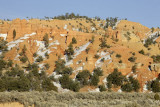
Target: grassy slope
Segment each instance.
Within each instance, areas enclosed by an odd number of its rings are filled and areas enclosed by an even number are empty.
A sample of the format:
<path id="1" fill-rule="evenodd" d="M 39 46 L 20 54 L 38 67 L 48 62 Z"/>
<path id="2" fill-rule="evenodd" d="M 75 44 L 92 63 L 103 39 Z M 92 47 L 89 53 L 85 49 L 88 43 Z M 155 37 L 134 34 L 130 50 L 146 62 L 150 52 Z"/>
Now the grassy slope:
<path id="1" fill-rule="evenodd" d="M 158 107 L 160 104 L 160 102 L 154 99 L 154 93 L 116 93 L 111 92 L 105 93 L 107 92 L 97 93 L 57 93 L 53 91 L 47 92 L 38 92 L 32 91 L 34 92 L 6 92 L 0 93 L 0 101 L 1 103 L 12 102 L 19 102 L 25 105 L 26 106 L 30 106 L 34 104 L 35 106 L 36 107 L 69 107 L 98 107 L 96 106 L 103 107 L 144 107 L 142 106 L 149 107 Z"/>

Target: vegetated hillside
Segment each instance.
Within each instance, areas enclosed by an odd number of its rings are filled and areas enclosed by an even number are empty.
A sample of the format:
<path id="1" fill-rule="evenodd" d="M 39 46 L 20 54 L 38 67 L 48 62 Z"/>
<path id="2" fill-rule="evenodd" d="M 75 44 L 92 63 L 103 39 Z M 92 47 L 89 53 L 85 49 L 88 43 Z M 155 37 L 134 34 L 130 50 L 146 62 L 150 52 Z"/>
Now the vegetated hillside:
<path id="1" fill-rule="evenodd" d="M 1 42 L 0 46 L 1 52 L 0 67 L 1 73 L 0 78 L 0 91 L 10 91 L 14 90 L 23 91 L 33 91 L 31 90 L 46 91 L 53 90 L 61 92 L 71 91 L 90 92 L 108 91 L 129 92 L 135 91 L 146 92 L 152 91 L 153 92 L 160 92 L 159 76 L 160 60 L 159 52 L 160 54 L 159 43 L 160 28 L 148 28 L 138 23 L 125 20 L 119 20 L 116 18 L 108 18 L 104 21 L 97 17 L 92 19 L 85 16 L 78 16 L 71 14 L 70 15 L 54 17 L 53 19 L 45 18 L 47 19 L 31 19 L 25 20 L 15 19 L 11 21 L 0 20 L 0 32 Z"/>

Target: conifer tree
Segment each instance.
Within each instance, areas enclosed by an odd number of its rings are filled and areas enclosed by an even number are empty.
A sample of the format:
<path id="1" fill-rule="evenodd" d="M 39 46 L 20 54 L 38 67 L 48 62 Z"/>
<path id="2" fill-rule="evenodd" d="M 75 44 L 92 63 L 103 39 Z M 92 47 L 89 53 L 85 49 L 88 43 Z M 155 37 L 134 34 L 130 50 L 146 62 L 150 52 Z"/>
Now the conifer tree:
<path id="1" fill-rule="evenodd" d="M 13 39 L 15 39 L 16 35 L 16 30 L 14 28 L 13 33 Z"/>

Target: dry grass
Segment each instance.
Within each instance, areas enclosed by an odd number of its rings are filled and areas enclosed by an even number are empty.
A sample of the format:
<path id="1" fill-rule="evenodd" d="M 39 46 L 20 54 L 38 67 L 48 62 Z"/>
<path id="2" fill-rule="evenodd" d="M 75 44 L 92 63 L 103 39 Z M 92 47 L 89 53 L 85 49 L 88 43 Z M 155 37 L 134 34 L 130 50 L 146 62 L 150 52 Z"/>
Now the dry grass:
<path id="1" fill-rule="evenodd" d="M 115 93 L 111 92 L 93 93 L 71 93 L 73 92 L 65 93 L 57 93 L 53 91 L 47 92 L 35 92 L 37 91 L 29 92 L 17 92 L 13 91 L 15 92 L 1 92 L 0 95 L 0 101 L 1 103 L 12 102 L 19 102 L 27 107 L 28 106 L 35 105 L 35 107 L 78 107 L 121 107 L 144 107 L 142 106 L 149 107 L 157 107 L 160 105 L 160 101 L 155 100 L 154 97 L 155 94 L 153 93 Z"/>

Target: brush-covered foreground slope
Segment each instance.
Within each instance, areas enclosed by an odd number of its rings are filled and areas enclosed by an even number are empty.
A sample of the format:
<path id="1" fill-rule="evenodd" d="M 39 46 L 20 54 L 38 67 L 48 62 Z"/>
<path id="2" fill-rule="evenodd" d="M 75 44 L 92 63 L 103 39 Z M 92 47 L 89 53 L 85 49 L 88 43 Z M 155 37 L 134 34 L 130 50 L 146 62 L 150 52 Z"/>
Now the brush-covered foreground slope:
<path id="1" fill-rule="evenodd" d="M 156 96 L 159 94 L 149 93 L 122 93 L 112 92 L 92 93 L 87 93 L 89 92 L 81 93 L 80 92 L 76 93 L 71 92 L 65 93 L 57 93 L 53 91 L 45 92 L 38 92 L 34 91 L 32 92 L 6 92 L 0 93 L 0 107 L 159 107 L 160 103 L 158 99 L 154 96 Z"/>
<path id="2" fill-rule="evenodd" d="M 0 21 L 0 37 L 7 41 L 8 51 L 4 55 L 4 60 L 12 60 L 14 64 L 17 64 L 26 72 L 30 71 L 26 69 L 29 64 L 37 63 L 39 67 L 39 72 L 44 71 L 51 75 L 54 75 L 55 79 L 57 79 L 63 75 L 57 74 L 55 69 L 56 67 L 55 62 L 61 59 L 65 61 L 65 66 L 72 67 L 73 70 L 69 77 L 75 80 L 78 73 L 88 69 L 92 76 L 93 74 L 93 69 L 100 67 L 103 71 L 103 75 L 99 76 L 99 80 L 98 85 L 92 85 L 88 84 L 83 86 L 80 90 L 81 92 L 92 91 L 99 91 L 99 85 L 103 85 L 107 88 L 107 82 L 106 77 L 117 68 L 119 72 L 127 78 L 131 76 L 139 81 L 140 85 L 140 91 L 145 92 L 147 91 L 146 86 L 147 81 L 151 81 L 158 77 L 160 65 L 156 58 L 153 60 L 153 55 L 157 56 L 160 52 L 159 47 L 159 29 L 151 29 L 140 24 L 135 22 L 131 22 L 126 20 L 121 20 L 115 23 L 115 26 L 106 28 L 104 28 L 106 21 L 102 20 L 98 21 L 94 19 L 90 21 L 85 19 L 80 19 L 60 20 L 56 19 L 52 20 L 44 20 L 36 19 L 24 20 L 16 19 L 12 21 Z M 59 91 L 64 91 L 60 85 L 59 81 L 55 81 L 54 85 L 58 87 Z M 113 87 L 113 91 L 121 91 L 120 86 Z M 24 49 L 25 53 L 26 62 L 22 59 Z M 68 49 L 69 52 L 73 49 L 74 53 L 67 53 L 64 51 Z M 148 38 L 152 38 L 152 43 L 150 43 Z M 68 37 L 65 44 L 66 34 Z M 16 32 L 15 37 L 14 36 L 14 31 Z M 2 71 L 6 72 L 6 69 Z M 72 45 L 69 44 L 72 43 Z"/>

